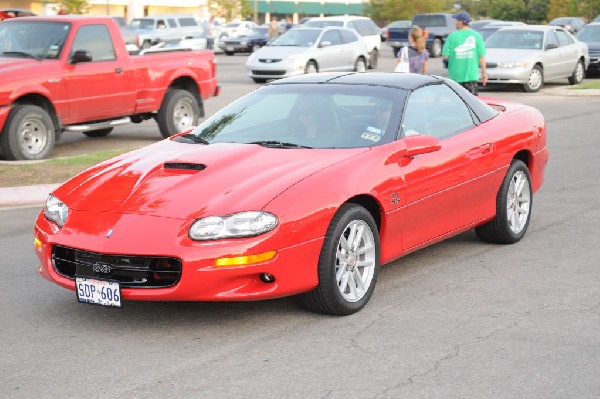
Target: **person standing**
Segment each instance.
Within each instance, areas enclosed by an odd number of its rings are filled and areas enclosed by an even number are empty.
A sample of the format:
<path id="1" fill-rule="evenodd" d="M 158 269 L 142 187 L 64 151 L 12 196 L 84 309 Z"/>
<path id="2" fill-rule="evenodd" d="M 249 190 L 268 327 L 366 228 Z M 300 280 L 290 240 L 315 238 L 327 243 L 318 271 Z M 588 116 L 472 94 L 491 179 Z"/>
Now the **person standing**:
<path id="1" fill-rule="evenodd" d="M 409 46 L 401 48 L 398 52 L 398 63 L 400 62 L 403 51 L 408 51 L 407 57 L 409 62 L 409 72 L 416 73 L 426 74 L 427 68 L 427 63 L 429 56 L 427 50 L 426 52 L 425 40 L 422 29 L 416 25 L 411 28 L 408 36 Z"/>
<path id="2" fill-rule="evenodd" d="M 453 15 L 457 30 L 451 33 L 445 41 L 442 53 L 444 60 L 448 66 L 448 73 L 450 78 L 460 84 L 473 94 L 478 95 L 479 86 L 478 81 L 480 80 L 485 87 L 488 78 L 485 59 L 486 51 L 484 42 L 482 36 L 477 32 L 470 29 L 468 24 L 472 21 L 469 13 L 463 11 Z"/>
<path id="3" fill-rule="evenodd" d="M 273 16 L 269 25 L 268 36 L 272 39 L 280 35 L 279 24 L 277 21 L 277 17 Z"/>

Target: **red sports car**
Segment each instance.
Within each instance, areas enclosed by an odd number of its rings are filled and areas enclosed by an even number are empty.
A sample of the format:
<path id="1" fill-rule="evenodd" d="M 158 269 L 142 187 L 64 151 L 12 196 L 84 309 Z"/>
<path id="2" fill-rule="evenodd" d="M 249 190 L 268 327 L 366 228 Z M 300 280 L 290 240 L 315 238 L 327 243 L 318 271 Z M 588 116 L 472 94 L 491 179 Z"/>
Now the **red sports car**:
<path id="1" fill-rule="evenodd" d="M 433 76 L 385 73 L 311 74 L 277 81 L 243 96 L 194 129 L 99 164 L 72 178 L 52 193 L 36 221 L 34 246 L 41 263 L 39 271 L 43 277 L 76 292 L 78 301 L 118 307 L 126 300 L 220 301 L 251 300 L 297 295 L 309 310 L 336 315 L 352 314 L 365 306 L 374 291 L 380 266 L 417 249 L 472 228 L 483 241 L 507 244 L 519 241 L 527 230 L 532 210 L 532 196 L 541 186 L 548 157 L 545 122 L 540 112 L 523 104 L 476 98 L 452 81 Z"/>

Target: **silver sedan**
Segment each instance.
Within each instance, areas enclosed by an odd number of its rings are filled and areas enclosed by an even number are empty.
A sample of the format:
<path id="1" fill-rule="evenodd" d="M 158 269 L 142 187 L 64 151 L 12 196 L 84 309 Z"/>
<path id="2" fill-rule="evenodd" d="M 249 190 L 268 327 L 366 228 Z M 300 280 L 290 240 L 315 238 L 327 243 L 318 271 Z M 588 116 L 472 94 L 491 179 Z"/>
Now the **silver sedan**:
<path id="1" fill-rule="evenodd" d="M 308 73 L 313 73 L 331 71 L 352 71 L 365 72 L 368 58 L 368 48 L 353 29 L 326 27 L 328 28 L 297 28 L 286 32 L 252 54 L 248 59 L 246 66 L 248 76 L 258 83 L 263 83 L 270 79 L 275 79 Z"/>
<path id="2" fill-rule="evenodd" d="M 531 25 L 522 25 L 502 28 L 488 38 L 485 42 L 487 50 L 486 59 L 488 78 L 488 83 L 509 83 L 520 84 L 526 92 L 537 92 L 547 81 L 566 79 L 573 85 L 578 84 L 583 80 L 586 69 L 589 63 L 588 46 L 584 43 L 579 41 L 564 29 L 553 26 Z"/>

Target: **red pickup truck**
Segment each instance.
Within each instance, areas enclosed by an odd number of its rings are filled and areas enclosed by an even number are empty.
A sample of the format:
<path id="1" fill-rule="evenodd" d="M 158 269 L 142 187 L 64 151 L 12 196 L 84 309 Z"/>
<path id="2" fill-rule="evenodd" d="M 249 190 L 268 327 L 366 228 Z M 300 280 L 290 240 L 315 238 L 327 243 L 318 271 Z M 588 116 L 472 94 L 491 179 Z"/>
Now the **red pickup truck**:
<path id="1" fill-rule="evenodd" d="M 61 133 L 68 131 L 81 132 L 91 137 L 107 136 L 116 125 L 131 122 L 138 123 L 154 117 L 163 136 L 167 137 L 198 123 L 198 118 L 204 116 L 203 101 L 219 93 L 216 77 L 216 61 L 212 51 L 177 51 L 139 55 L 129 55 L 118 26 L 111 18 L 78 16 L 18 17 L 0 23 L 0 146 L 6 159 L 15 160 L 34 160 L 48 157 Z"/>

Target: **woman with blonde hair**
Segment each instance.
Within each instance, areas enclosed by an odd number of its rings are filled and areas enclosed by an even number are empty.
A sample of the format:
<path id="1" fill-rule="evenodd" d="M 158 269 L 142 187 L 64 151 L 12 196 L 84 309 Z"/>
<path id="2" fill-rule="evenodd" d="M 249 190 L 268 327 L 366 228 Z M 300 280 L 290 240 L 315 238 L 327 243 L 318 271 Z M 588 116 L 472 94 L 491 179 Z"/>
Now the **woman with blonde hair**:
<path id="1" fill-rule="evenodd" d="M 425 39 L 423 35 L 423 31 L 419 26 L 413 25 L 408 35 L 409 47 L 403 47 L 398 53 L 398 64 L 403 57 L 408 58 L 409 64 L 409 72 L 426 74 L 427 70 L 427 63 L 429 56 L 425 46 Z"/>

